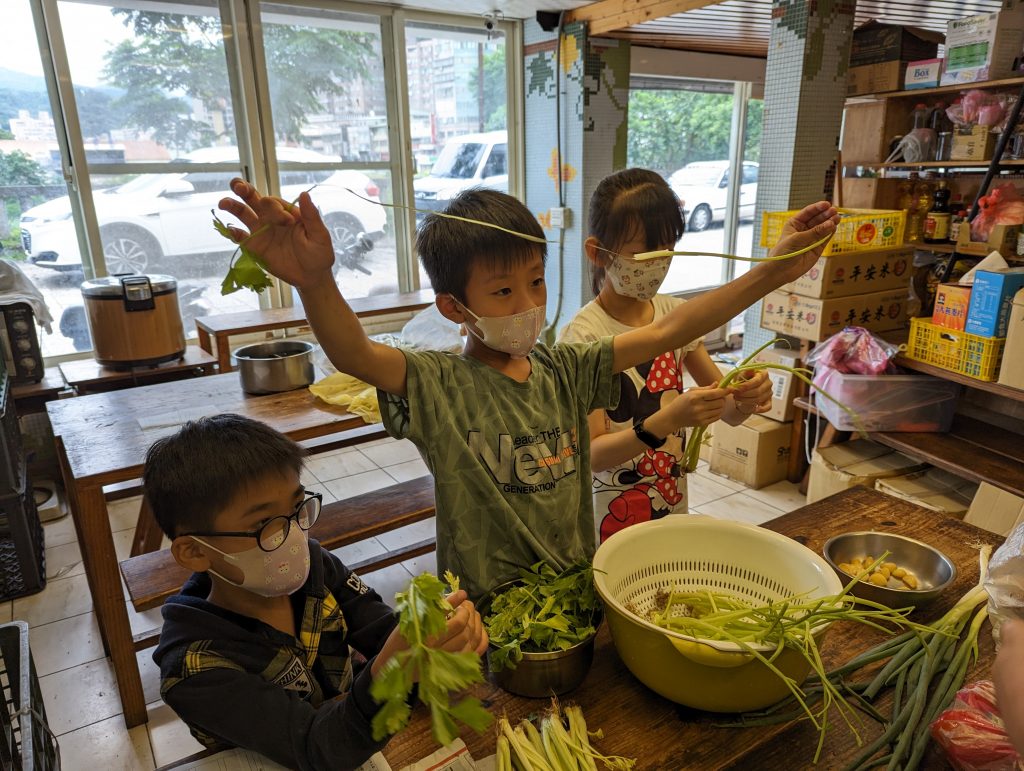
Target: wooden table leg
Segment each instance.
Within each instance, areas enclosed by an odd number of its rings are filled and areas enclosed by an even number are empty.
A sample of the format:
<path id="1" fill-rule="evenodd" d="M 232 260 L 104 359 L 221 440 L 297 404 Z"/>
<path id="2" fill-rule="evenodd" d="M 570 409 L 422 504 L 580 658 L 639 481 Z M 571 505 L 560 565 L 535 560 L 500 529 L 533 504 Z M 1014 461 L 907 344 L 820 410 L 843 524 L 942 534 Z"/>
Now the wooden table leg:
<path id="1" fill-rule="evenodd" d="M 217 334 L 216 339 L 217 355 L 219 370 L 222 374 L 232 371 L 230 349 L 227 335 Z"/>
<path id="2" fill-rule="evenodd" d="M 201 349 L 207 353 L 212 355 L 213 352 L 211 338 L 209 332 L 202 328 L 197 323 L 197 333 L 198 343 Z"/>
<path id="3" fill-rule="evenodd" d="M 132 557 L 158 550 L 162 544 L 163 533 L 154 516 L 147 498 L 143 496 L 131 550 Z"/>
<path id="4" fill-rule="evenodd" d="M 144 697 L 118 564 L 105 499 L 100 485 L 77 486 L 75 498 L 78 504 L 72 510 L 80 536 L 80 545 L 90 582 L 96 616 L 104 633 L 117 680 L 126 726 L 131 728 L 146 722 L 147 716 Z"/>

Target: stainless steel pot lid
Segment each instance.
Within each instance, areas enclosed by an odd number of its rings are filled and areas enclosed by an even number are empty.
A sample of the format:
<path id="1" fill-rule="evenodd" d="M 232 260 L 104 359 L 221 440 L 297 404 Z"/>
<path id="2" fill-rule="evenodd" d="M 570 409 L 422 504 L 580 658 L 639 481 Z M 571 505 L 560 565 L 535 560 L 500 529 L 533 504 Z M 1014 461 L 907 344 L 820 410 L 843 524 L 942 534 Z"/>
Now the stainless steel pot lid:
<path id="1" fill-rule="evenodd" d="M 81 290 L 84 297 L 121 297 L 125 294 L 122 279 L 129 279 L 148 278 L 150 282 L 153 293 L 158 294 L 176 290 L 178 281 L 172 276 L 160 274 L 154 274 L 145 276 L 133 275 L 107 276 L 86 281 L 81 284 Z"/>

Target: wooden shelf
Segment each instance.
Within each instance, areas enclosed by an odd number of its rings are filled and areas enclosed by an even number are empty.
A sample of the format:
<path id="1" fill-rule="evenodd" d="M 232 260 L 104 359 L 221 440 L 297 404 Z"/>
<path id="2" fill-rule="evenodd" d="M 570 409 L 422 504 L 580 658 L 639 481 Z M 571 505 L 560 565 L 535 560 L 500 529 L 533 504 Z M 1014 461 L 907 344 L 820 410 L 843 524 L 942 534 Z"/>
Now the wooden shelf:
<path id="1" fill-rule="evenodd" d="M 983 82 L 945 86 L 921 89 L 917 89 L 851 96 L 847 98 L 847 102 L 860 101 L 873 101 L 896 98 L 913 97 L 947 93 L 955 93 L 973 89 L 991 89 L 1024 85 L 1024 77 L 1017 77 Z"/>
<path id="2" fill-rule="evenodd" d="M 911 359 L 902 354 L 897 356 L 895 360 L 896 364 L 906 369 L 956 382 L 967 387 L 992 393 L 1011 400 L 1024 402 L 1024 390 L 1013 388 L 988 381 L 984 381 L 937 367 L 927 363 Z M 1024 447 L 1024 439 L 1020 440 Z"/>
<path id="3" fill-rule="evenodd" d="M 912 247 L 917 250 L 924 251 L 930 251 L 938 253 L 942 253 L 951 254 L 955 248 L 953 244 L 929 243 L 921 241 L 916 243 L 910 242 L 905 242 L 904 247 Z"/>
<path id="4" fill-rule="evenodd" d="M 987 169 L 992 161 L 933 161 L 912 163 L 904 162 L 849 162 L 844 160 L 843 167 L 859 167 L 905 169 L 930 168 L 940 168 L 953 170 L 960 169 Z M 1024 160 L 1004 160 L 999 163 L 1000 168 L 1024 167 Z"/>

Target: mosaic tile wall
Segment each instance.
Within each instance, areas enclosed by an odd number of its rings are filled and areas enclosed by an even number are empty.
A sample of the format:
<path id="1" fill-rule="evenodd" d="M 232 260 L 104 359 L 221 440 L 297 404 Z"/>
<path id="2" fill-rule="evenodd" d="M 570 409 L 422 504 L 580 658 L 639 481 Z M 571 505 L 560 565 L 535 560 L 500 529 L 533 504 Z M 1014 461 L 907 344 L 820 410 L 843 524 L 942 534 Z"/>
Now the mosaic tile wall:
<path id="1" fill-rule="evenodd" d="M 821 198 L 830 198 L 840 131 L 855 7 L 853 0 L 774 0 L 771 32 L 767 59 L 761 160 L 754 230 L 755 256 L 764 256 L 766 250 L 760 246 L 762 212 L 795 209 Z M 760 328 L 761 307 L 759 302 L 745 313 L 744 351 L 749 353 L 773 337 L 773 333 Z"/>
<path id="2" fill-rule="evenodd" d="M 545 32 L 532 19 L 524 24 L 526 203 L 541 223 L 548 238 L 557 242 L 560 230 L 551 227 L 550 208 L 558 206 L 558 180 L 561 175 L 565 205 L 571 212 L 570 227 L 564 230 L 564 258 L 559 265 L 559 246 L 555 242 L 548 246 L 548 322 L 560 330 L 591 297 L 589 269 L 581 247 L 587 236 L 586 205 L 598 182 L 610 172 L 625 167 L 629 66 L 629 43 L 621 41 L 588 38 L 583 24 L 566 25 L 556 58 L 556 32 Z M 562 158 L 559 164 L 556 136 L 556 81 L 561 87 L 561 112 Z M 556 80 L 556 62 L 562 73 Z"/>

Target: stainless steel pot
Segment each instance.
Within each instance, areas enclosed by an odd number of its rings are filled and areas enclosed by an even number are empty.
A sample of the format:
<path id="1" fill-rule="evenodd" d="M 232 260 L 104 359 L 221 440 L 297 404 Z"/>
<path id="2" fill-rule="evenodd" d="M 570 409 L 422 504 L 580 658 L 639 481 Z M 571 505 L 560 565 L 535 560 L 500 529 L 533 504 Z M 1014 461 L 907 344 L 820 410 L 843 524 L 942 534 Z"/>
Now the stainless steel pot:
<path id="1" fill-rule="evenodd" d="M 235 363 L 238 369 L 243 391 L 252 394 L 265 394 L 289 391 L 307 386 L 315 382 L 315 370 L 313 356 L 316 346 L 309 342 L 294 340 L 282 340 L 245 346 L 234 351 Z"/>

